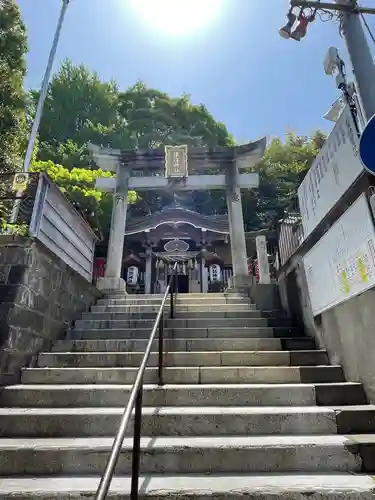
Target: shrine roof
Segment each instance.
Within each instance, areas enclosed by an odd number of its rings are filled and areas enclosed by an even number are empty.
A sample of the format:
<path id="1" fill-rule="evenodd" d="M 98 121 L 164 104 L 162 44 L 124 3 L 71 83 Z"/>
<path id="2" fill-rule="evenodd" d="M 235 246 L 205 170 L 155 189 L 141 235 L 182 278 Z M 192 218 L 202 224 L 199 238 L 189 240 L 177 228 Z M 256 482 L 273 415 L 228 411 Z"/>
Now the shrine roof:
<path id="1" fill-rule="evenodd" d="M 251 167 L 261 159 L 265 151 L 267 143 L 266 137 L 242 145 L 231 147 L 218 147 L 212 148 L 188 146 L 188 159 L 189 171 L 224 168 L 230 162 L 236 161 L 239 170 Z M 153 170 L 164 169 L 165 161 L 165 152 L 164 147 L 141 150 L 125 150 L 104 148 L 88 143 L 88 147 L 93 156 L 95 162 L 98 166 L 112 163 L 114 160 L 121 163 L 131 165 L 132 170 L 140 170 L 149 169 Z M 107 169 L 114 170 L 113 165 Z"/>
<path id="2" fill-rule="evenodd" d="M 216 233 L 225 234 L 229 234 L 229 230 L 228 215 L 217 215 L 209 216 L 200 214 L 197 212 L 181 207 L 168 207 L 156 213 L 144 217 L 131 220 L 126 225 L 125 235 L 131 235 L 154 229 L 163 224 L 187 224 L 202 229 Z"/>

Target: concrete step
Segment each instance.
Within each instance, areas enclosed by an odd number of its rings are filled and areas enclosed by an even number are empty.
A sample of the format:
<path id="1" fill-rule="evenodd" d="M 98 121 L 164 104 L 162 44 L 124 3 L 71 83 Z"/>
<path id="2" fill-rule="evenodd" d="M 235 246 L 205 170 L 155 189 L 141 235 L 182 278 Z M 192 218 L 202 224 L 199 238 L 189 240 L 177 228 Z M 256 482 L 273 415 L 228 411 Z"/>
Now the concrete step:
<path id="1" fill-rule="evenodd" d="M 201 328 L 164 328 L 164 339 L 205 339 L 205 338 L 225 340 L 232 338 L 235 344 L 238 339 L 249 338 L 247 339 L 258 338 L 288 337 L 299 336 L 299 330 L 295 328 L 247 327 L 228 327 L 222 328 L 218 327 L 206 328 Z M 116 324 L 117 328 L 90 328 L 86 326 L 82 328 L 75 327 L 68 335 L 69 340 L 77 340 L 132 339 L 149 339 L 152 328 L 122 328 Z"/>
<path id="2" fill-rule="evenodd" d="M 182 499 L 187 498 L 194 500 L 244 500 L 274 500 L 278 499 L 293 500 L 374 500 L 374 480 L 370 475 L 362 474 L 337 473 L 319 474 L 314 473 L 306 474 L 297 473 L 293 474 L 246 474 L 240 475 L 229 474 L 173 475 L 167 474 L 140 476 L 140 500 Z M 16 500 L 70 500 L 77 499 L 94 500 L 95 493 L 100 480 L 100 475 L 91 477 L 69 476 L 24 477 L 2 478 L 0 482 L 0 500 L 8 500 L 12 497 Z M 130 500 L 130 492 L 131 480 L 130 476 L 115 476 L 112 481 L 109 499 L 114 500 Z"/>
<path id="3" fill-rule="evenodd" d="M 164 350 L 167 352 L 177 352 L 204 351 L 208 352 L 224 350 L 229 351 L 266 351 L 293 350 L 314 350 L 315 346 L 313 339 L 307 338 L 287 338 L 283 339 L 269 338 L 222 338 L 218 339 L 212 338 L 180 339 L 164 339 Z M 148 343 L 148 339 L 126 339 L 120 340 L 114 339 L 112 340 L 65 340 L 57 341 L 52 347 L 52 352 L 140 352 L 144 353 Z M 153 350 L 157 352 L 158 346 L 158 341 L 153 342 Z"/>
<path id="4" fill-rule="evenodd" d="M 315 351 L 244 351 L 178 352 L 169 352 L 164 354 L 164 367 L 175 367 L 182 366 L 186 367 L 233 366 L 311 366 L 328 364 L 328 358 L 325 350 Z M 98 352 L 90 353 L 60 352 L 38 354 L 37 367 L 139 367 L 145 354 L 134 352 Z M 153 367 L 158 366 L 158 352 L 152 352 L 149 359 L 148 366 Z"/>
<path id="5" fill-rule="evenodd" d="M 176 303 L 176 309 L 177 313 L 182 312 L 222 312 L 223 310 L 228 311 L 256 311 L 255 305 L 247 303 L 239 304 L 218 304 L 206 303 L 182 304 Z M 152 304 L 147 303 L 140 305 L 139 304 L 133 305 L 109 304 L 95 305 L 91 307 L 91 312 L 117 312 L 121 313 L 134 312 L 158 312 L 160 308 L 160 304 Z M 166 304 L 166 310 L 169 311 L 170 303 Z M 274 312 L 278 314 L 278 311 Z"/>
<path id="6" fill-rule="evenodd" d="M 177 305 L 204 305 L 208 304 L 219 305 L 227 305 L 231 304 L 238 305 L 244 304 L 248 305 L 252 304 L 249 298 L 237 296 L 231 297 L 212 298 L 211 296 L 194 297 L 184 296 L 177 296 Z M 98 305 L 140 305 L 138 306 L 147 305 L 160 305 L 162 301 L 162 298 L 152 298 L 156 296 L 150 296 L 147 298 L 141 294 L 138 298 L 111 298 L 99 299 L 97 302 Z M 169 296 L 166 300 L 168 304 L 170 300 Z"/>
<path id="7" fill-rule="evenodd" d="M 189 473 L 206 474 L 210 472 L 220 473 L 309 472 L 367 472 L 374 470 L 375 444 L 369 435 L 357 435 L 350 438 L 337 435 L 311 436 L 273 436 L 205 437 L 141 437 L 141 470 L 145 473 Z M 0 474 L 4 476 L 29 475 L 102 474 L 114 439 L 105 437 L 91 438 L 36 438 L 0 438 Z M 125 438 L 116 469 L 117 474 L 129 474 L 131 470 L 133 438 Z"/>
<path id="8" fill-rule="evenodd" d="M 139 309 L 138 311 L 130 310 L 126 312 L 117 311 L 103 312 L 92 311 L 83 313 L 81 317 L 82 320 L 91 321 L 109 321 L 114 320 L 123 321 L 132 320 L 155 319 L 158 312 L 151 312 Z M 258 311 L 252 310 L 231 311 L 223 310 L 215 312 L 209 311 L 200 312 L 194 311 L 190 311 L 186 312 L 177 310 L 175 314 L 176 319 L 199 319 L 203 316 L 205 320 L 213 318 L 229 318 L 234 319 L 241 318 L 247 319 L 249 318 L 260 319 L 264 316 Z M 169 321 L 170 313 L 169 309 L 166 309 L 164 313 L 165 319 Z"/>
<path id="9" fill-rule="evenodd" d="M 164 339 L 164 351 L 169 352 L 211 351 L 224 350 L 241 351 L 250 350 L 277 351 L 282 349 L 282 343 L 281 339 L 270 338 L 218 339 L 199 338 L 197 339 Z M 147 339 L 129 339 L 115 340 L 67 340 L 57 341 L 52 348 L 52 352 L 140 352 L 144 352 L 148 343 Z M 158 341 L 156 340 L 152 347 L 155 352 L 158 348 Z M 312 349 L 314 346 L 310 344 L 303 344 Z"/>
<path id="10" fill-rule="evenodd" d="M 183 302 L 191 300 L 200 300 L 198 301 L 207 300 L 211 301 L 226 300 L 234 299 L 243 300 L 250 300 L 249 297 L 239 293 L 232 293 L 228 294 L 222 293 L 191 293 L 187 294 L 178 294 L 176 299 Z M 141 294 L 137 295 L 131 294 L 126 295 L 122 292 L 113 292 L 105 295 L 104 300 L 118 299 L 132 301 L 153 300 L 157 300 L 162 301 L 164 294 Z"/>
<path id="11" fill-rule="evenodd" d="M 277 326 L 291 326 L 291 322 L 280 318 L 277 322 L 270 319 L 262 318 L 218 318 L 214 317 L 210 318 L 202 317 L 203 318 L 185 319 L 166 319 L 166 326 L 170 328 L 233 328 Z M 131 319 L 117 320 L 113 319 L 107 320 L 99 320 L 91 319 L 92 315 L 89 319 L 80 319 L 75 322 L 75 329 L 95 329 L 99 328 L 104 329 L 112 328 L 116 329 L 135 328 L 148 328 L 151 330 L 154 324 L 154 318 L 146 319 Z"/>
<path id="12" fill-rule="evenodd" d="M 214 385 L 210 384 L 190 385 L 175 385 L 167 384 L 162 387 L 147 384 L 144 386 L 143 399 L 144 406 L 216 406 L 220 403 L 220 407 L 231 406 L 312 406 L 317 404 L 326 406 L 361 405 L 366 405 L 366 399 L 363 387 L 361 383 L 340 382 L 342 383 L 318 384 L 307 383 L 287 384 L 228 384 Z M 104 385 L 100 384 L 88 385 L 29 385 L 5 386 L 0 393 L 0 401 L 2 406 L 63 408 L 68 407 L 118 407 L 123 408 L 128 400 L 132 385 Z"/>
<path id="13" fill-rule="evenodd" d="M 206 326 L 207 328 L 212 327 L 224 328 L 227 327 L 254 327 L 258 326 L 283 327 L 292 327 L 292 320 L 289 318 L 278 317 L 280 318 L 243 318 L 239 317 L 229 318 L 222 318 L 201 316 L 202 317 L 191 319 L 184 319 L 181 317 L 174 319 L 167 319 L 166 321 L 167 327 L 174 328 L 196 328 Z"/>
<path id="14" fill-rule="evenodd" d="M 164 382 L 178 384 L 212 384 L 231 383 L 235 384 L 242 383 L 273 383 L 324 382 L 343 382 L 344 378 L 341 366 L 329 366 L 263 367 L 236 367 L 169 367 L 164 369 Z M 73 383 L 82 384 L 108 383 L 113 384 L 133 384 L 139 367 L 131 368 L 26 368 L 22 370 L 22 382 L 26 384 L 69 384 Z M 144 383 L 158 383 L 157 368 L 147 368 L 144 377 Z"/>
<path id="15" fill-rule="evenodd" d="M 324 435 L 339 433 L 335 409 L 316 407 L 196 407 L 151 407 L 143 408 L 142 421 L 142 436 L 225 436 L 280 435 Z M 118 428 L 123 412 L 121 408 L 0 408 L 0 437 L 81 437 L 112 436 Z M 375 430 L 375 406 L 367 410 L 367 418 L 371 418 L 372 430 Z M 126 433 L 129 437 L 133 435 L 133 422 L 128 427 Z M 354 407 L 349 416 L 356 425 Z M 360 433 L 362 428 L 357 425 L 355 432 Z"/>

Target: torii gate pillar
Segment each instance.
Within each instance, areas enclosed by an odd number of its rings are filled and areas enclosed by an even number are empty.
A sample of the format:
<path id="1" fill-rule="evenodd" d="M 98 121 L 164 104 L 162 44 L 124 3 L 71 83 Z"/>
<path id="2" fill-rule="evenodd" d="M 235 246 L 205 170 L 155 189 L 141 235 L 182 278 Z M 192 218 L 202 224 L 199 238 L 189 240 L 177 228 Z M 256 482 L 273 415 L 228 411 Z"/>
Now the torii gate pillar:
<path id="1" fill-rule="evenodd" d="M 232 286 L 235 288 L 247 286 L 250 282 L 249 278 L 247 260 L 247 253 L 245 237 L 244 223 L 241 196 L 241 183 L 237 165 L 234 161 L 229 167 L 227 173 L 227 185 L 226 190 L 228 214 L 230 234 L 230 241 L 233 271 Z"/>
<path id="2" fill-rule="evenodd" d="M 100 277 L 97 282 L 97 286 L 100 290 L 107 291 L 118 291 L 126 293 L 126 282 L 121 276 L 123 256 L 123 252 L 126 222 L 127 212 L 129 183 L 130 173 L 129 169 L 125 167 L 118 162 L 107 166 L 107 170 L 116 171 L 116 184 L 113 196 L 113 204 L 106 265 L 104 277 Z M 109 162 L 115 158 L 108 158 Z"/>

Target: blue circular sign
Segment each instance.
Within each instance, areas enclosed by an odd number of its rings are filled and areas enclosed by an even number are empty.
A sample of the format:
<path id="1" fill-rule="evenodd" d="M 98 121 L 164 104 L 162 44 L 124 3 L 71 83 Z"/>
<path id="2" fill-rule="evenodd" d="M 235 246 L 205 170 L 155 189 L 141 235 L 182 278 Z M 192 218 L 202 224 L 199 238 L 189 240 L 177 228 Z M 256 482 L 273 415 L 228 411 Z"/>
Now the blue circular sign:
<path id="1" fill-rule="evenodd" d="M 375 175 L 375 114 L 369 121 L 366 126 L 362 133 L 360 140 L 359 147 L 359 153 L 362 163 L 366 170 Z"/>

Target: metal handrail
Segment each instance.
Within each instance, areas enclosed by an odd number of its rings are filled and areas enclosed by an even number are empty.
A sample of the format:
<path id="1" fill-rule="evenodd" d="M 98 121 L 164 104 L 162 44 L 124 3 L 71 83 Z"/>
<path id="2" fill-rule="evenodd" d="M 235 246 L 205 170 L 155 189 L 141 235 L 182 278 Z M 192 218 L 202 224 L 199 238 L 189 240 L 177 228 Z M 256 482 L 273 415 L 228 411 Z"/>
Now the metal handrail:
<path id="1" fill-rule="evenodd" d="M 171 276 L 161 304 L 153 326 L 145 352 L 130 394 L 129 400 L 123 414 L 118 431 L 107 462 L 105 470 L 102 476 L 95 496 L 95 500 L 105 500 L 109 490 L 125 436 L 126 430 L 135 407 L 133 438 L 132 474 L 131 485 L 131 500 L 138 500 L 139 488 L 140 456 L 141 420 L 142 412 L 143 378 L 157 330 L 159 330 L 158 353 L 158 371 L 159 385 L 163 385 L 163 357 L 164 347 L 163 340 L 164 320 L 163 315 L 165 303 L 169 293 L 171 297 L 170 308 L 170 317 L 174 318 L 175 307 L 173 295 L 177 295 L 177 262 L 175 262 Z M 174 283 L 174 287 L 170 286 Z"/>

